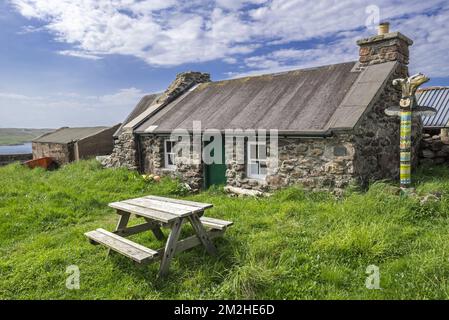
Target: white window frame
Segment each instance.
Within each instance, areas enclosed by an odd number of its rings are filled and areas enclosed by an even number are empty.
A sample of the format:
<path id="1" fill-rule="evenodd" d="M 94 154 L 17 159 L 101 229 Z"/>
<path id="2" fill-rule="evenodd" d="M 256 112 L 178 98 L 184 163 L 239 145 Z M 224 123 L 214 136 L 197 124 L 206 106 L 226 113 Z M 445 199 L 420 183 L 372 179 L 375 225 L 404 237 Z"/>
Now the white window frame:
<path id="1" fill-rule="evenodd" d="M 176 168 L 176 154 L 174 151 L 174 147 L 177 141 L 176 141 L 172 139 L 165 139 L 164 142 L 164 167 L 167 169 L 171 170 L 175 170 Z M 171 152 L 167 152 L 168 149 L 167 146 L 168 143 L 173 143 L 173 145 L 171 147 Z M 174 164 L 169 164 L 169 155 L 172 155 Z"/>
<path id="2" fill-rule="evenodd" d="M 265 162 L 265 166 L 267 166 L 268 156 L 268 151 L 266 142 L 248 141 L 247 144 L 247 176 L 250 178 L 261 180 L 265 180 L 267 174 L 253 173 L 251 171 L 252 164 L 257 164 L 258 166 L 258 172 L 262 171 L 261 170 L 261 162 Z M 261 160 L 259 157 L 260 155 L 259 151 L 261 146 L 264 146 L 266 151 L 266 158 Z M 256 145 L 256 147 L 257 153 L 256 158 L 252 158 L 251 155 L 251 147 L 252 145 Z"/>

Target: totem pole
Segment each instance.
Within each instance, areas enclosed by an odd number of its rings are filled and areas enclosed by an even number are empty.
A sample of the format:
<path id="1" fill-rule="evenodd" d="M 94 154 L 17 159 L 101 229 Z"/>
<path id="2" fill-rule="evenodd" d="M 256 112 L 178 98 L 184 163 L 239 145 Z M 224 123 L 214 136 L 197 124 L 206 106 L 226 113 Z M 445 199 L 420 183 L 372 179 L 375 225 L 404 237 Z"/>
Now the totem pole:
<path id="1" fill-rule="evenodd" d="M 417 104 L 417 100 L 415 94 L 418 87 L 429 80 L 427 77 L 420 73 L 405 79 L 397 79 L 393 80 L 393 85 L 401 88 L 402 92 L 402 97 L 400 101 L 400 105 L 387 108 L 384 112 L 390 116 L 400 116 L 400 186 L 403 191 L 407 191 L 410 187 L 411 183 L 411 142 L 412 120 L 412 115 L 422 115 L 429 116 L 435 114 L 436 110 L 430 107 L 420 106 Z"/>

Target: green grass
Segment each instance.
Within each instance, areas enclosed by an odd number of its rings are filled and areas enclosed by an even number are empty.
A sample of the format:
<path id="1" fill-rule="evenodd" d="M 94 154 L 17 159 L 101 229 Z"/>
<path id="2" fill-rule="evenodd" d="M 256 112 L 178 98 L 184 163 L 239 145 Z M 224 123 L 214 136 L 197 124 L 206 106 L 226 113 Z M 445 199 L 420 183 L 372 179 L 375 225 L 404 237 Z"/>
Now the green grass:
<path id="1" fill-rule="evenodd" d="M 0 145 L 11 145 L 22 144 L 26 142 L 29 142 L 35 138 L 45 133 L 54 130 L 52 129 L 30 129 L 8 128 L 0 128 Z"/>
<path id="2" fill-rule="evenodd" d="M 0 299 L 195 299 L 234 298 L 253 299 L 447 299 L 449 294 L 449 197 L 449 168 L 422 169 L 417 176 L 416 187 L 419 194 L 441 192 L 441 201 L 421 204 L 419 199 L 398 196 L 389 183 L 375 183 L 365 192 L 350 190 L 339 200 L 325 193 L 308 193 L 299 188 L 290 188 L 263 199 L 229 197 L 218 188 L 196 195 L 183 196 L 183 189 L 174 181 L 165 179 L 159 184 L 145 182 L 138 174 L 122 169 L 103 169 L 93 160 L 69 165 L 57 171 L 29 170 L 16 164 L 0 168 Z M 100 227 L 113 230 L 117 217 L 106 203 L 149 194 L 154 194 L 213 203 L 215 207 L 207 211 L 207 216 L 232 220 L 235 224 L 216 243 L 220 254 L 219 258 L 209 257 L 201 247 L 185 252 L 174 258 L 169 276 L 163 280 L 156 280 L 158 264 L 138 267 L 126 258 L 115 254 L 107 258 L 105 248 L 89 244 L 82 233 Z M 380 269 L 382 290 L 368 290 L 365 286 L 367 265 L 377 265 Z M 68 265 L 78 265 L 81 271 L 80 290 L 68 290 L 65 286 Z M 131 238 L 153 249 L 162 246 L 149 232 Z M 187 229 L 184 235 L 192 231 Z"/>

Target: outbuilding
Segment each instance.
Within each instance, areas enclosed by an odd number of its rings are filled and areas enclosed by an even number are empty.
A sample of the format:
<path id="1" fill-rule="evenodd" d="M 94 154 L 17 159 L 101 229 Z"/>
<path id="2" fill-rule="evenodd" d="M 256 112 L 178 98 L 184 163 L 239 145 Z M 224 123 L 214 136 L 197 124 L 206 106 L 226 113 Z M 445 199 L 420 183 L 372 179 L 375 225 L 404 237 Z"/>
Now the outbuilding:
<path id="1" fill-rule="evenodd" d="M 97 127 L 78 127 L 74 128 L 64 127 L 38 137 L 32 141 L 32 147 L 33 159 L 45 157 L 50 157 L 60 165 L 74 161 L 102 155 L 110 155 L 113 149 L 113 134 L 120 126 L 120 124 L 110 127 L 101 126 Z"/>

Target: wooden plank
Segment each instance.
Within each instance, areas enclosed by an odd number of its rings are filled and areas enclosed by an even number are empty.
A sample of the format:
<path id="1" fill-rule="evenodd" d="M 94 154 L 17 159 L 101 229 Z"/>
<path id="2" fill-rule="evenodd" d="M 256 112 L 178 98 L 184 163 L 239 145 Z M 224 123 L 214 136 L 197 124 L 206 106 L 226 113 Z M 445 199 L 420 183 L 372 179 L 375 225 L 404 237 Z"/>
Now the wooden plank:
<path id="1" fill-rule="evenodd" d="M 177 219 L 178 216 L 169 213 L 142 207 L 141 206 L 133 205 L 128 203 L 120 202 L 109 203 L 110 207 L 120 210 L 124 211 L 129 212 L 138 216 L 144 217 L 163 222 L 164 223 L 169 223 Z"/>
<path id="2" fill-rule="evenodd" d="M 156 239 L 160 240 L 164 240 L 165 238 L 165 236 L 162 231 L 160 227 L 152 222 L 150 219 L 146 218 L 145 219 L 148 223 L 152 223 L 153 225 L 153 227 L 151 229 L 153 233 L 156 238 Z"/>
<path id="3" fill-rule="evenodd" d="M 153 203 L 157 203 L 157 204 L 171 207 L 189 211 L 191 212 L 195 212 L 195 213 L 204 211 L 203 207 L 194 206 L 183 204 L 172 201 L 161 200 L 155 199 L 152 198 L 147 196 L 147 197 L 138 198 L 141 199 L 149 200 Z"/>
<path id="4" fill-rule="evenodd" d="M 145 205 L 145 206 L 149 206 L 150 208 L 155 207 L 160 208 L 163 210 L 175 210 L 174 212 L 178 211 L 195 212 L 199 212 L 203 211 L 203 209 L 195 206 L 190 206 L 182 204 L 154 199 L 147 197 L 140 197 L 142 198 L 130 199 L 131 200 L 137 200 Z M 129 200 L 124 200 L 127 201 Z"/>
<path id="5" fill-rule="evenodd" d="M 170 263 L 175 253 L 176 248 L 179 236 L 181 231 L 182 223 L 184 219 L 180 218 L 179 220 L 173 223 L 171 231 L 167 241 L 162 259 L 159 271 L 159 277 L 164 277 L 168 272 Z"/>
<path id="6" fill-rule="evenodd" d="M 166 202 L 175 203 L 191 206 L 196 207 L 203 209 L 213 208 L 213 205 L 208 203 L 203 203 L 185 200 L 177 199 L 173 199 L 164 197 L 156 196 L 149 196 L 145 197 L 148 198 Z"/>
<path id="7" fill-rule="evenodd" d="M 165 202 L 150 199 L 140 198 L 132 199 L 122 201 L 121 203 L 125 203 L 146 208 L 158 211 L 169 213 L 175 215 L 179 217 L 184 217 L 188 216 L 192 214 L 192 212 L 201 211 L 199 208 L 192 207 L 188 209 L 184 207 L 180 207 L 179 205 L 172 204 Z"/>
<path id="8" fill-rule="evenodd" d="M 121 212 L 120 215 L 117 225 L 115 231 L 116 229 L 116 231 L 125 229 L 129 221 L 130 215 L 130 213 L 128 212 Z"/>
<path id="9" fill-rule="evenodd" d="M 117 230 L 112 233 L 117 234 L 123 237 L 127 237 L 136 234 L 151 230 L 156 227 L 154 223 L 152 222 L 147 222 L 149 223 L 145 223 L 125 228 L 126 229 Z"/>
<path id="10" fill-rule="evenodd" d="M 233 224 L 233 222 L 224 220 L 207 217 L 204 217 L 204 216 L 200 218 L 200 220 L 204 227 L 205 226 L 214 229 L 223 230 L 227 228 L 229 226 Z"/>
<path id="11" fill-rule="evenodd" d="M 190 222 L 198 237 L 206 249 L 208 253 L 214 256 L 217 255 L 217 250 L 209 238 L 207 233 L 199 218 L 196 214 L 194 214 L 188 217 Z"/>
<path id="12" fill-rule="evenodd" d="M 125 229 L 129 221 L 130 215 L 130 213 L 120 211 L 120 215 L 115 231 L 119 231 Z M 108 257 L 110 255 L 111 249 L 109 249 L 107 253 Z"/>
<path id="13" fill-rule="evenodd" d="M 189 237 L 182 240 L 178 241 L 175 252 L 176 254 L 200 245 L 201 245 L 201 242 L 197 235 L 194 235 Z M 218 230 L 215 229 L 207 231 L 208 238 L 212 240 L 213 239 L 219 237 L 223 235 L 225 231 L 223 230 Z M 158 250 L 158 251 L 161 255 L 161 251 Z M 163 253 L 163 249 L 160 249 L 162 252 Z"/>
<path id="14" fill-rule="evenodd" d="M 158 256 L 158 251 L 147 248 L 129 240 L 107 231 L 103 229 L 99 229 L 85 233 L 86 237 L 87 237 L 93 241 L 100 243 L 117 252 L 130 258 L 135 261 L 139 263 L 146 263 Z"/>

